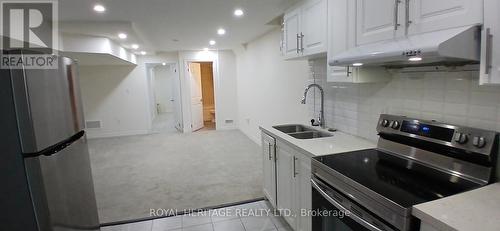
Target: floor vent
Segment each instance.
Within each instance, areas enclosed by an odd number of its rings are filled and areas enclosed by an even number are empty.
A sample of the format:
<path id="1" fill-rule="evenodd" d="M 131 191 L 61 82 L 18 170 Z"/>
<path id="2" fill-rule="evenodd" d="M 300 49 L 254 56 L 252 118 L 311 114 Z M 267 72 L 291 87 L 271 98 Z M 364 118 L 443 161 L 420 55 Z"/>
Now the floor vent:
<path id="1" fill-rule="evenodd" d="M 86 128 L 90 129 L 94 129 L 101 128 L 101 121 L 86 121 Z"/>

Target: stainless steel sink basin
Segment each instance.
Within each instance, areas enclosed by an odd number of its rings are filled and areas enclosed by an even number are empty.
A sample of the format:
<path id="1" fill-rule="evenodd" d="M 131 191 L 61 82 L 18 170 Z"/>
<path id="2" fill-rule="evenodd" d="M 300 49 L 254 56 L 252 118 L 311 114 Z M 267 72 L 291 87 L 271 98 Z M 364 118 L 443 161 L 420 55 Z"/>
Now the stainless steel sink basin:
<path id="1" fill-rule="evenodd" d="M 300 139 L 312 139 L 326 137 L 330 137 L 334 135 L 325 132 L 315 131 L 309 131 L 307 132 L 302 132 L 287 134 L 295 138 Z"/>
<path id="2" fill-rule="evenodd" d="M 310 128 L 306 126 L 298 124 L 292 124 L 288 125 L 282 125 L 274 126 L 272 127 L 295 138 L 300 139 L 312 139 L 325 137 L 329 137 L 333 136 L 333 134 L 326 132 L 325 132 Z"/>
<path id="3" fill-rule="evenodd" d="M 299 124 L 292 124 L 288 125 L 282 125 L 274 126 L 272 127 L 280 131 L 288 134 L 289 133 L 293 133 L 309 131 L 315 131 L 315 130 Z"/>

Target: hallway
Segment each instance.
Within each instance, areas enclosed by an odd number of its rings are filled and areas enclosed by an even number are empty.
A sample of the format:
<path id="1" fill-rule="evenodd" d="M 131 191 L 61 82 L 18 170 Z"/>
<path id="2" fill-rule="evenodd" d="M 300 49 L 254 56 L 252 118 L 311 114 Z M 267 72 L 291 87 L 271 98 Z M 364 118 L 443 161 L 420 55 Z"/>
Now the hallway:
<path id="1" fill-rule="evenodd" d="M 152 133 L 174 133 L 179 131 L 175 128 L 175 123 L 174 114 L 172 113 L 164 113 L 156 116 L 152 124 Z"/>

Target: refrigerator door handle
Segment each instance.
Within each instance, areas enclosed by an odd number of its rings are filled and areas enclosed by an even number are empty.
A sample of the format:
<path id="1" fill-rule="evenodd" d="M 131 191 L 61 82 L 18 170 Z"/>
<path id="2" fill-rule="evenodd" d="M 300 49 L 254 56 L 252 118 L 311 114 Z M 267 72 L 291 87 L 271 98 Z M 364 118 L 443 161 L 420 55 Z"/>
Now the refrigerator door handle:
<path id="1" fill-rule="evenodd" d="M 64 149 L 69 146 L 73 143 L 81 138 L 85 135 L 85 131 L 82 130 L 69 138 L 58 143 L 48 147 L 38 152 L 30 153 L 24 153 L 22 154 L 24 158 L 29 158 L 42 156 L 42 155 L 46 156 L 50 156 Z"/>

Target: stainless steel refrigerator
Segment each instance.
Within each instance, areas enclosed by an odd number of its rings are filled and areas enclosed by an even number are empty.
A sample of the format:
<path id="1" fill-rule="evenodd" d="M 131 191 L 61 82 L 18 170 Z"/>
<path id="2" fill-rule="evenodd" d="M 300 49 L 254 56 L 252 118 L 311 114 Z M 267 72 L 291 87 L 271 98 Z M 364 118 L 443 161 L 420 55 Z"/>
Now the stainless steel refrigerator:
<path id="1" fill-rule="evenodd" d="M 99 230 L 99 223 L 86 136 L 84 130 L 84 123 L 77 71 L 77 66 L 73 60 L 63 57 L 58 57 L 59 68 L 51 70 L 17 70 L 0 69 L 0 143 L 1 199 L 0 230 L 13 231 L 21 230 L 26 231 L 37 230 L 42 231 Z"/>

